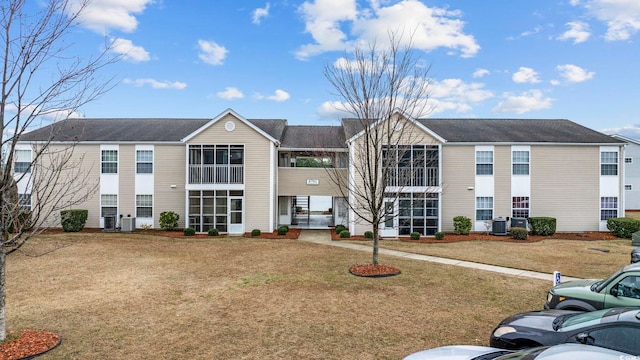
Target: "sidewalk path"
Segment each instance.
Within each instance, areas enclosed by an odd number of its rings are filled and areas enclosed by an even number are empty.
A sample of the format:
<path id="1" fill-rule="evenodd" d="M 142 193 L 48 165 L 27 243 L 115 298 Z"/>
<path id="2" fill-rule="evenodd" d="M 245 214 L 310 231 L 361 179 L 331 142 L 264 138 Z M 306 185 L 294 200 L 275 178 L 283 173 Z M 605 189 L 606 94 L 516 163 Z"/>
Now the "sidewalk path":
<path id="1" fill-rule="evenodd" d="M 553 273 L 543 273 L 531 271 L 472 262 L 418 254 L 401 251 L 379 248 L 379 254 L 381 254 L 415 260 L 424 261 L 457 266 L 500 273 L 508 275 L 531 278 L 553 282 Z M 363 245 L 338 241 L 332 241 L 328 230 L 315 230 L 305 229 L 300 233 L 299 240 L 312 243 L 332 246 L 367 252 L 371 252 L 373 248 L 369 245 Z M 562 282 L 579 279 L 577 278 L 562 276 Z"/>

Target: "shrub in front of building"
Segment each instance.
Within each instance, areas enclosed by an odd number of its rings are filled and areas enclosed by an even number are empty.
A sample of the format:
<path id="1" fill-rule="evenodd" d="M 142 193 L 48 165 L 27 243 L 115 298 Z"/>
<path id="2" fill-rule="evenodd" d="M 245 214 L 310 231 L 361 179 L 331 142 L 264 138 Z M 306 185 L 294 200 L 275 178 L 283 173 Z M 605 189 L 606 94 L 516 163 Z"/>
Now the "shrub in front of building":
<path id="1" fill-rule="evenodd" d="M 472 227 L 472 224 L 471 219 L 465 216 L 457 216 L 453 218 L 454 231 L 456 234 L 463 235 L 469 235 Z"/>
<path id="2" fill-rule="evenodd" d="M 193 236 L 197 233 L 196 232 L 194 228 L 186 228 L 183 230 L 183 234 L 186 236 Z"/>
<path id="3" fill-rule="evenodd" d="M 84 227 L 86 223 L 88 216 L 88 210 L 76 209 L 71 209 L 69 210 L 63 210 L 60 212 L 61 218 L 61 224 L 65 232 L 77 232 L 81 231 Z"/>
<path id="4" fill-rule="evenodd" d="M 350 232 L 347 230 L 342 230 L 339 234 L 340 238 L 350 238 L 351 236 Z"/>
<path id="5" fill-rule="evenodd" d="M 219 234 L 219 230 L 215 228 L 213 228 L 208 230 L 208 236 L 218 236 Z"/>
<path id="6" fill-rule="evenodd" d="M 532 235 L 536 235 L 547 236 L 555 234 L 556 230 L 556 218 L 550 217 L 528 217 L 528 223 L 531 230 Z"/>
<path id="7" fill-rule="evenodd" d="M 364 237 L 368 239 L 373 239 L 373 232 L 371 231 L 367 231 L 364 233 Z"/>
<path id="8" fill-rule="evenodd" d="M 443 240 L 445 236 L 445 233 L 443 232 L 436 232 L 434 235 L 435 239 L 438 240 Z"/>
<path id="9" fill-rule="evenodd" d="M 161 229 L 169 231 L 175 230 L 178 226 L 179 216 L 178 214 L 172 211 L 163 211 L 165 212 L 161 212 L 159 221 Z"/>
<path id="10" fill-rule="evenodd" d="M 286 235 L 289 229 L 288 226 L 280 226 L 277 231 L 278 233 L 278 235 Z"/>
<path id="11" fill-rule="evenodd" d="M 410 238 L 413 240 L 419 240 L 421 235 L 419 235 L 421 234 L 417 232 L 413 232 L 410 234 Z"/>
<path id="12" fill-rule="evenodd" d="M 607 219 L 607 227 L 612 233 L 618 237 L 623 238 L 631 238 L 633 233 L 640 230 L 640 220 L 629 217 L 625 217 L 621 218 L 611 218 Z"/>
<path id="13" fill-rule="evenodd" d="M 511 237 L 514 239 L 521 240 L 527 240 L 528 238 L 528 230 L 524 228 L 514 227 L 513 226 L 510 230 Z"/>
<path id="14" fill-rule="evenodd" d="M 251 236 L 259 236 L 261 235 L 261 231 L 258 229 L 253 229 L 251 232 Z"/>
<path id="15" fill-rule="evenodd" d="M 335 226 L 335 231 L 338 235 L 339 234 L 347 228 L 344 225 L 340 224 L 339 224 Z"/>

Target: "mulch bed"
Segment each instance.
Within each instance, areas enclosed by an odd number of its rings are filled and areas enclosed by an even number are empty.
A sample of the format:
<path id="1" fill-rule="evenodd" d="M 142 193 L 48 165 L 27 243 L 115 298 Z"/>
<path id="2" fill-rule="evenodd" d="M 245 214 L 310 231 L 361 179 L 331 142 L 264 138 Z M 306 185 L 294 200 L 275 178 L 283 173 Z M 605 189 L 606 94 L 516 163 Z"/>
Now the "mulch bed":
<path id="1" fill-rule="evenodd" d="M 381 264 L 374 265 L 372 264 L 360 264 L 358 265 L 352 265 L 349 270 L 350 273 L 357 276 L 366 277 L 385 277 L 392 276 L 401 274 L 398 268 L 392 266 Z"/>
<path id="2" fill-rule="evenodd" d="M 27 359 L 44 353 L 56 347 L 60 342 L 59 336 L 51 332 L 27 329 L 20 331 L 10 331 L 7 336 L 7 340 L 0 345 L 0 360 L 10 360 Z"/>
<path id="3" fill-rule="evenodd" d="M 207 234 L 197 234 L 190 236 L 185 236 L 182 230 L 170 231 L 155 229 L 146 230 L 138 229 L 131 233 L 138 234 L 144 234 L 168 237 L 173 238 L 208 238 L 212 239 L 224 237 L 228 236 L 225 233 L 217 236 L 210 236 Z M 250 237 L 268 239 L 298 239 L 302 229 L 290 228 L 286 235 L 278 235 L 277 230 L 271 233 L 262 233 L 258 236 L 251 236 L 251 232 L 247 232 L 242 235 L 244 237 Z M 97 228 L 85 228 L 80 232 L 87 233 L 100 233 L 105 232 L 101 229 Z M 63 233 L 65 232 L 60 228 L 51 228 L 46 229 L 46 233 L 50 234 Z"/>

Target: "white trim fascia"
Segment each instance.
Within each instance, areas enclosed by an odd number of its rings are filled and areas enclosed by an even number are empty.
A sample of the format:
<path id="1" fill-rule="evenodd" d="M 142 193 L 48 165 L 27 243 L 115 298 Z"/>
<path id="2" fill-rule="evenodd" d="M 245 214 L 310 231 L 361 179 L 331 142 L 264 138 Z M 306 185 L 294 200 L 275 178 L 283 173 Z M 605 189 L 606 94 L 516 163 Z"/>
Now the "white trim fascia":
<path id="1" fill-rule="evenodd" d="M 232 115 L 240 121 L 254 130 L 275 144 L 280 144 L 279 140 L 276 139 L 271 136 L 258 127 L 253 124 L 245 118 L 230 108 L 227 109 L 215 117 L 204 125 L 181 140 L 181 142 L 187 142 L 213 125 L 223 118 L 228 115 Z"/>
<path id="2" fill-rule="evenodd" d="M 301 151 L 322 152 L 344 152 L 348 153 L 348 148 L 297 148 L 279 147 L 279 151 Z"/>
<path id="3" fill-rule="evenodd" d="M 559 146 L 557 145 L 566 146 L 622 146 L 626 144 L 622 143 L 575 143 L 553 142 L 448 142 L 444 145 L 449 146 L 481 146 L 485 145 L 496 146 L 500 146 L 504 145 L 509 146 L 519 145 L 540 146 Z"/>
<path id="4" fill-rule="evenodd" d="M 277 197 L 275 187 L 277 183 L 276 174 L 275 174 L 277 167 L 277 153 L 275 144 L 270 144 L 270 151 L 269 174 L 269 226 L 271 231 L 274 226 L 275 222 L 275 208 L 277 201 L 274 201 L 274 197 Z"/>
<path id="5" fill-rule="evenodd" d="M 184 145 L 183 141 L 19 141 L 15 144 L 45 144 L 68 145 L 75 145 L 79 144 L 86 145 Z"/>
<path id="6" fill-rule="evenodd" d="M 391 116 L 398 114 L 417 127 L 428 134 L 432 137 L 438 141 L 442 143 L 446 143 L 448 141 L 422 124 L 414 118 L 406 114 L 402 111 L 397 108 L 391 113 Z M 347 140 L 347 143 L 350 143 L 364 134 L 365 130 L 364 129 L 359 132 Z M 382 123 L 383 119 L 377 119 L 368 127 L 371 129 L 377 126 Z"/>

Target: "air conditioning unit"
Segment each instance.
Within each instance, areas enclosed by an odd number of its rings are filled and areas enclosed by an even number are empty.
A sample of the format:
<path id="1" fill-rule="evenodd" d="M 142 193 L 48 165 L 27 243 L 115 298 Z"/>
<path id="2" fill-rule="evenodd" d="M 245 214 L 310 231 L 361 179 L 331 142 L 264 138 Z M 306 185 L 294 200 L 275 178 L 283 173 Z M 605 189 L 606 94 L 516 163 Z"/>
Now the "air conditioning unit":
<path id="1" fill-rule="evenodd" d="M 105 216 L 104 219 L 104 226 L 103 230 L 106 231 L 115 231 L 116 227 L 116 217 L 114 216 Z"/>
<path id="2" fill-rule="evenodd" d="M 131 232 L 135 230 L 136 226 L 136 218 L 134 217 L 126 217 L 121 219 L 121 231 L 124 232 Z"/>

